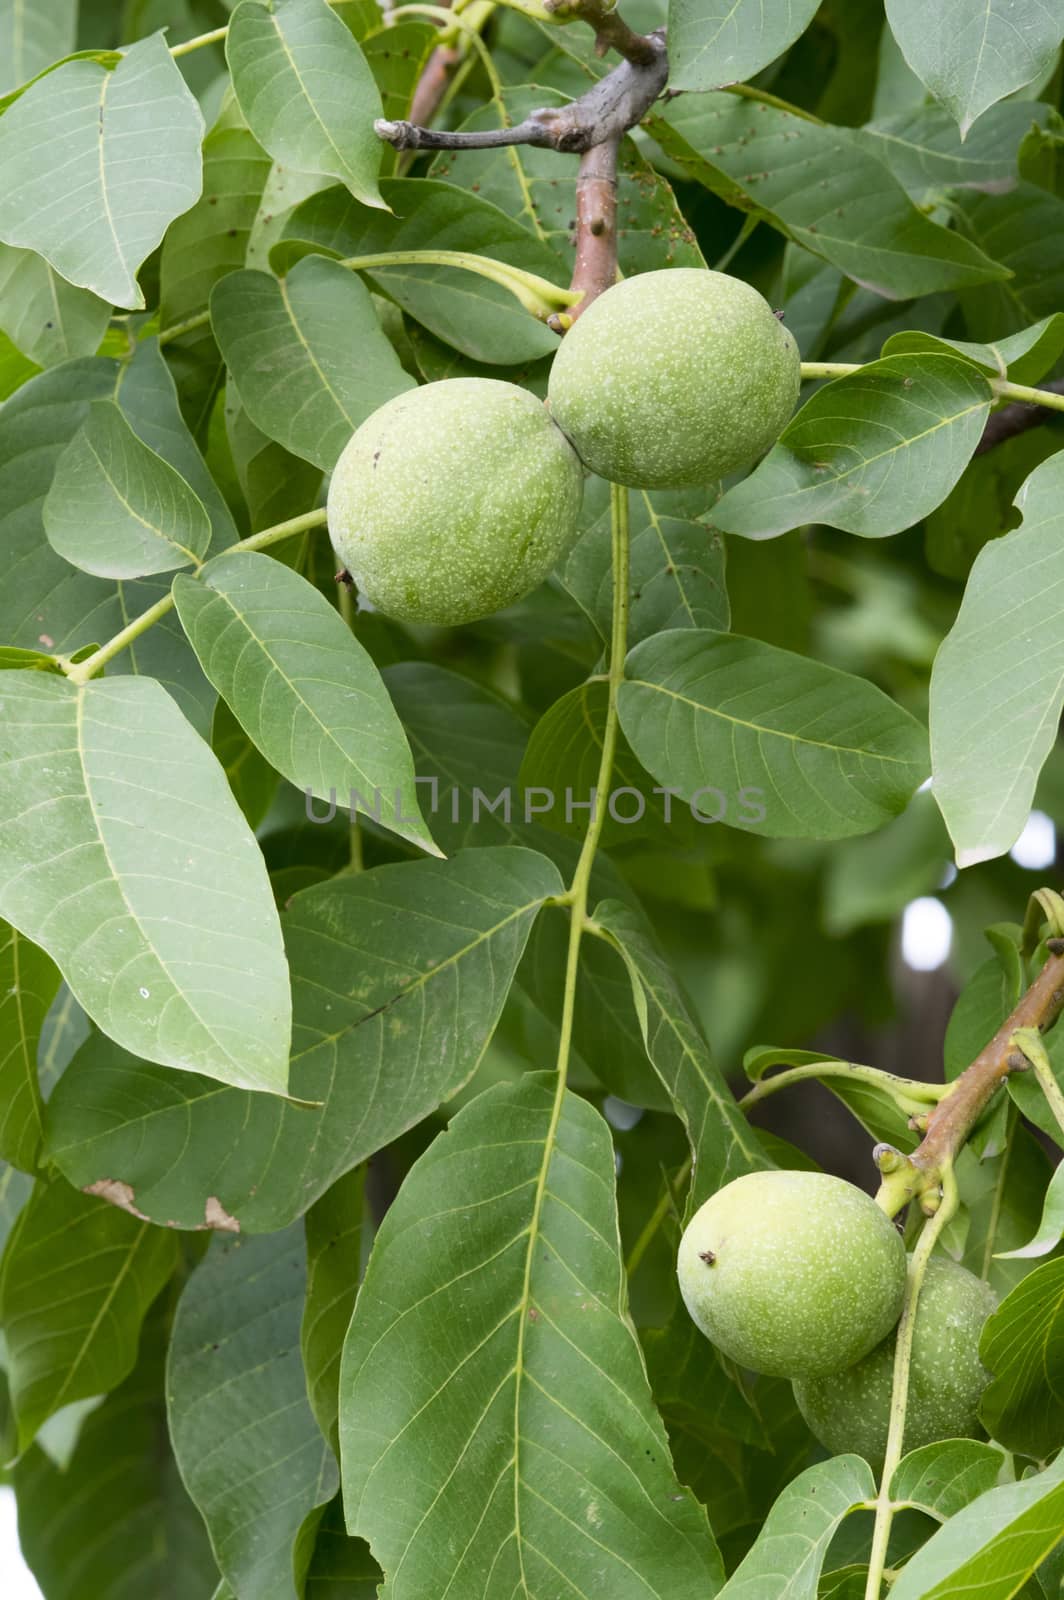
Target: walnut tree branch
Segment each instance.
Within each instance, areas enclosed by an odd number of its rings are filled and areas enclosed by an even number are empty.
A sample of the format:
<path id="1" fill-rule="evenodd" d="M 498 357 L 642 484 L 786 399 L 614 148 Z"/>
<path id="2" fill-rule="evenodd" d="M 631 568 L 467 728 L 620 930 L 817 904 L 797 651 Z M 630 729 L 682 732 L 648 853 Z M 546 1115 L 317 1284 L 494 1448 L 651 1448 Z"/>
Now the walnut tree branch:
<path id="1" fill-rule="evenodd" d="M 1011 1072 L 1024 1069 L 1028 1063 L 1012 1039 L 1017 1030 L 1047 1031 L 1064 1010 L 1064 960 L 1059 941 L 1052 940 L 1048 960 L 1007 1019 L 953 1085 L 948 1094 L 927 1114 L 925 1137 L 911 1156 L 903 1156 L 888 1146 L 877 1146 L 876 1159 L 885 1176 L 877 1200 L 892 1215 L 911 1199 L 920 1197 L 926 1210 L 934 1209 L 942 1173 L 950 1166 L 987 1105 Z"/>
<path id="2" fill-rule="evenodd" d="M 533 110 L 525 120 L 513 127 L 464 132 L 441 131 L 410 121 L 377 120 L 374 127 L 379 137 L 401 150 L 420 149 L 483 149 L 517 144 L 579 154 L 616 140 L 639 122 L 661 94 L 668 79 L 668 60 L 663 34 L 648 35 L 649 59 L 641 64 L 625 60 L 578 99 L 562 107 L 545 107 Z"/>
<path id="3" fill-rule="evenodd" d="M 611 48 L 633 65 L 647 67 L 654 64 L 654 35 L 644 36 L 633 31 L 615 9 L 615 0 L 544 0 L 545 8 L 561 22 L 580 20 L 591 26 L 595 33 L 597 52 L 601 55 Z"/>

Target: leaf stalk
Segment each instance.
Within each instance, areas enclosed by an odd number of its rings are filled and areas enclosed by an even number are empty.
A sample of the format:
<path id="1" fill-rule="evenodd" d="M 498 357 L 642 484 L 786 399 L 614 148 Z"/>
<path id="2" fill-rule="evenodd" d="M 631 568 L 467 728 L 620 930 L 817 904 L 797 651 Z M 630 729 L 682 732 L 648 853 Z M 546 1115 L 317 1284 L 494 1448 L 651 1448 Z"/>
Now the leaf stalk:
<path id="1" fill-rule="evenodd" d="M 943 1201 L 937 1212 L 925 1225 L 909 1263 L 904 1306 L 897 1330 L 889 1427 L 885 1456 L 875 1508 L 875 1518 L 865 1600 L 879 1600 L 886 1567 L 886 1559 L 895 1506 L 890 1494 L 891 1481 L 903 1452 L 913 1338 L 919 1299 L 929 1261 L 936 1242 L 958 1206 L 957 1186 L 951 1167 L 943 1172 Z"/>
<path id="2" fill-rule="evenodd" d="M 172 610 L 175 602 L 171 590 L 85 659 L 76 663 L 58 657 L 59 664 L 69 680 L 79 686 L 83 686 L 114 658 Z M 261 550 L 288 537 L 325 524 L 327 512 L 322 508 L 267 528 L 231 546 L 227 552 Z"/>

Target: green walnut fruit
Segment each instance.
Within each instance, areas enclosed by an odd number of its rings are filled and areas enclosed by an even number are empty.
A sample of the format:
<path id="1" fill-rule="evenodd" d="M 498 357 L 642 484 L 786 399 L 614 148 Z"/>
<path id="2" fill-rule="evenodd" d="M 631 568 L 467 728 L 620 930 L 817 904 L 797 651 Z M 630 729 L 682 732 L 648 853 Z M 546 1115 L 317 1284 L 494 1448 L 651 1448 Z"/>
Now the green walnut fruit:
<path id="1" fill-rule="evenodd" d="M 984 1323 L 996 1304 L 996 1297 L 987 1284 L 954 1262 L 938 1257 L 929 1263 L 918 1305 L 914 1329 L 904 1449 L 908 1451 L 944 1438 L 970 1437 L 979 1432 L 978 1409 L 981 1396 L 990 1376 L 979 1361 L 979 1340 Z M 832 1453 L 857 1453 L 877 1469 L 884 1463 L 892 1390 L 896 1333 L 851 1367 L 827 1378 L 805 1378 L 793 1384 L 798 1406 L 814 1434 Z"/>
<path id="2" fill-rule="evenodd" d="M 865 1193 L 841 1179 L 821 1173 L 774 1171 L 741 1176 L 714 1195 L 697 1211 L 685 1230 L 678 1254 L 678 1280 L 687 1309 L 702 1332 L 731 1360 L 760 1373 L 791 1377 L 818 1377 L 852 1365 L 881 1341 L 896 1323 L 902 1308 L 906 1276 L 905 1248 L 893 1224 Z"/>
<path id="3" fill-rule="evenodd" d="M 554 359 L 549 382 L 549 403 L 554 417 L 591 471 L 620 484 L 649 489 L 707 485 L 754 461 L 774 443 L 793 412 L 800 384 L 800 357 L 795 341 L 754 287 L 728 275 L 700 269 L 670 269 L 643 274 L 618 283 L 594 302 L 567 333 Z"/>
<path id="4" fill-rule="evenodd" d="M 406 622 L 455 625 L 476 620 L 510 605 L 540 584 L 575 542 L 584 473 L 574 451 L 539 399 L 514 385 L 495 380 L 457 379 L 434 382 L 401 394 L 383 405 L 358 428 L 337 462 L 328 494 L 328 521 L 333 547 L 360 591 L 381 613 Z"/>

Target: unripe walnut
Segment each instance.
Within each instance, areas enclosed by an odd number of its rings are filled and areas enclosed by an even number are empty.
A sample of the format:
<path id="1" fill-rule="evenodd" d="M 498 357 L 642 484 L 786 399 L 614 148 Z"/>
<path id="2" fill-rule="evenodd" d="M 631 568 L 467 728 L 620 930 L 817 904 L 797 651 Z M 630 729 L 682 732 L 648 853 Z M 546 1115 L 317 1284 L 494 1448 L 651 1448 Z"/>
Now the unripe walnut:
<path id="1" fill-rule="evenodd" d="M 913 1334 L 904 1446 L 906 1452 L 941 1439 L 974 1436 L 979 1431 L 978 1406 L 990 1375 L 979 1361 L 979 1342 L 983 1325 L 996 1304 L 996 1296 L 986 1283 L 949 1259 L 935 1258 L 929 1262 L 918 1304 Z M 891 1335 L 855 1365 L 828 1378 L 804 1379 L 793 1384 L 800 1410 L 815 1435 L 833 1453 L 857 1453 L 878 1470 L 885 1456 L 891 1404 L 896 1333 Z"/>
<path id="2" fill-rule="evenodd" d="M 711 270 L 682 268 L 645 273 L 618 283 L 594 302 L 567 333 L 554 359 L 549 382 L 549 403 L 554 417 L 591 470 L 617 483 L 648 489 L 708 485 L 755 460 L 773 444 L 792 414 L 800 386 L 800 357 L 795 341 L 757 290 L 741 280 Z"/>
<path id="3" fill-rule="evenodd" d="M 328 525 L 334 548 L 362 594 L 381 612 L 400 621 L 461 625 L 511 605 L 541 583 L 574 543 L 583 489 L 583 470 L 570 445 L 541 402 L 524 389 L 496 380 L 453 378 L 404 392 L 383 405 L 360 426 L 337 461 L 328 496 Z"/>
<path id="4" fill-rule="evenodd" d="M 827 1375 L 852 1364 L 881 1341 L 896 1323 L 903 1304 L 907 1261 L 901 1238 L 889 1219 L 862 1190 L 836 1177 L 820 1173 L 773 1171 L 741 1176 L 709 1199 L 691 1219 L 681 1241 L 678 1259 L 679 1284 L 687 1309 L 703 1333 L 731 1360 L 761 1373 L 790 1377 Z"/>

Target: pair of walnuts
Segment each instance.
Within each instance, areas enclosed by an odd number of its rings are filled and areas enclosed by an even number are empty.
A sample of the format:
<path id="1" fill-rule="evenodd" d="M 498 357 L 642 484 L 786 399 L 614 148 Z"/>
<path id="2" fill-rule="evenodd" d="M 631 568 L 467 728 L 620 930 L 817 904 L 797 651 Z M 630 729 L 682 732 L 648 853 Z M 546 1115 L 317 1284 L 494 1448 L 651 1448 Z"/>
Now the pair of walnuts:
<path id="1" fill-rule="evenodd" d="M 672 269 L 625 279 L 593 303 L 564 338 L 551 368 L 547 407 L 526 390 L 496 380 L 472 378 L 433 382 L 389 400 L 357 430 L 337 462 L 327 501 L 333 546 L 361 593 L 378 610 L 398 620 L 451 625 L 473 621 L 511 604 L 536 587 L 567 554 L 576 536 L 586 468 L 618 484 L 656 490 L 709 485 L 757 458 L 775 441 L 793 411 L 801 378 L 797 345 L 760 294 L 740 279 L 701 269 Z"/>
<path id="2" fill-rule="evenodd" d="M 815 1436 L 834 1454 L 855 1453 L 879 1469 L 884 1459 L 890 1417 L 897 1323 L 903 1307 L 908 1269 L 902 1238 L 884 1212 L 865 1193 L 845 1181 L 823 1173 L 776 1171 L 741 1176 L 716 1193 L 692 1216 L 679 1247 L 679 1288 L 692 1319 L 725 1356 L 749 1370 L 791 1378 L 798 1406 Z M 989 1376 L 979 1360 L 980 1332 L 997 1299 L 987 1284 L 947 1257 L 935 1256 L 929 1261 L 914 1321 L 904 1446 L 908 1451 L 944 1438 L 973 1436 L 979 1432 L 978 1407 Z"/>

